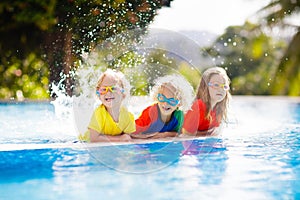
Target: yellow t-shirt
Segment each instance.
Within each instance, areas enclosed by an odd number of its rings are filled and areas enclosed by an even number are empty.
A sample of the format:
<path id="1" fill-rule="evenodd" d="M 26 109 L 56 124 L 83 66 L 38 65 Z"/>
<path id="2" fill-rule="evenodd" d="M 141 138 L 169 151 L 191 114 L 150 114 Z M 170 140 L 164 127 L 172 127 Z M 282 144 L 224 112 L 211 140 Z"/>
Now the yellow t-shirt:
<path id="1" fill-rule="evenodd" d="M 91 118 L 88 128 L 92 129 L 102 134 L 109 135 L 119 135 L 123 133 L 131 133 L 135 131 L 135 124 L 134 115 L 128 111 L 125 107 L 121 107 L 120 109 L 119 122 L 115 122 L 111 116 L 108 112 L 103 104 L 100 105 L 100 106 L 95 109 Z M 79 139 L 83 141 L 90 141 L 90 133 L 88 129 L 84 134 L 79 136 Z"/>

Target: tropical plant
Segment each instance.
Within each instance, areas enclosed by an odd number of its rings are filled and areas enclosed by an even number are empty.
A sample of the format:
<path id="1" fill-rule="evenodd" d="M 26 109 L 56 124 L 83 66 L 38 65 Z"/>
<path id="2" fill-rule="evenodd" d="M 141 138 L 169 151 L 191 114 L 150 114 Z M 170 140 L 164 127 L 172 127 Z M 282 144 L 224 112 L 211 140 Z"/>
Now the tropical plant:
<path id="1" fill-rule="evenodd" d="M 284 40 L 277 38 L 273 38 L 267 35 L 261 30 L 256 28 L 256 25 L 247 22 L 242 26 L 232 26 L 227 28 L 224 34 L 218 37 L 212 46 L 206 49 L 206 52 L 215 59 L 215 64 L 225 68 L 232 81 L 232 92 L 235 94 L 254 95 L 267 95 L 272 94 L 272 86 L 271 84 L 274 77 L 279 60 L 277 59 L 283 55 L 281 55 L 285 44 Z"/>
<path id="2" fill-rule="evenodd" d="M 300 8 L 300 0 L 272 0 L 268 5 L 261 9 L 258 13 L 262 15 L 262 19 L 261 26 L 267 25 L 272 28 L 275 27 L 279 27 L 285 30 L 290 30 L 293 34 L 286 49 L 284 54 L 282 55 L 276 71 L 276 79 L 273 80 L 273 84 L 274 86 L 272 91 L 274 94 L 300 96 L 300 26 L 298 20 L 298 24 L 292 24 L 291 21 L 292 18 L 299 20 Z"/>
<path id="3" fill-rule="evenodd" d="M 86 0 L 67 0 L 63 1 L 53 0 L 42 1 L 36 0 L 17 0 L 13 1 L 3 0 L 0 4 L 0 65 L 4 74 L 10 69 L 13 62 L 17 62 L 21 63 L 16 70 L 22 70 L 22 77 L 15 76 L 15 79 L 22 79 L 23 76 L 27 75 L 22 63 L 27 62 L 30 55 L 34 55 L 38 62 L 44 62 L 41 71 L 48 71 L 45 75 L 49 74 L 49 81 L 44 82 L 43 89 L 49 83 L 57 83 L 64 79 L 64 85 L 68 94 L 72 95 L 73 77 L 74 64 L 79 59 L 82 52 L 87 52 L 94 48 L 96 44 L 108 38 L 125 30 L 138 28 L 144 30 L 152 20 L 156 14 L 156 10 L 164 6 L 169 6 L 171 0 Z M 10 97 L 14 97 L 16 90 L 1 96 Z M 9 89 L 13 88 L 14 82 L 8 82 Z M 22 91 L 20 84 L 17 89 Z M 0 84 L 5 86 L 5 80 Z"/>

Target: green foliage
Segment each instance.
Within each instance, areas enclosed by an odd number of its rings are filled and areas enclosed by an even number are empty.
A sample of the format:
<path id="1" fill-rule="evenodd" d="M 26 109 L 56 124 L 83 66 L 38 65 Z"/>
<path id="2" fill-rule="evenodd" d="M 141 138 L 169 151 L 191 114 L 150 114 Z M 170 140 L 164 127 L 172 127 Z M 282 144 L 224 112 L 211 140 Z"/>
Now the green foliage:
<path id="1" fill-rule="evenodd" d="M 227 69 L 228 73 L 232 80 L 232 88 L 234 94 L 246 94 L 251 95 L 253 94 L 266 95 L 270 94 L 275 95 L 287 95 L 300 96 L 300 91 L 299 87 L 300 83 L 300 54 L 300 41 L 299 26 L 292 25 L 288 24 L 287 18 L 299 14 L 300 10 L 300 0 L 291 1 L 281 0 L 270 1 L 270 3 L 258 12 L 263 14 L 259 24 L 250 24 L 246 22 L 243 26 L 232 27 L 228 27 L 225 33 L 208 49 L 209 53 L 217 60 L 217 64 Z M 280 39 L 279 37 L 266 35 L 262 30 L 271 29 L 274 27 L 284 30 L 290 29 L 292 34 L 294 29 L 295 34 L 290 41 Z"/>
<path id="2" fill-rule="evenodd" d="M 81 58 L 82 52 L 89 52 L 99 43 L 126 30 L 138 28 L 143 30 L 150 23 L 156 14 L 156 10 L 164 6 L 168 6 L 169 1 L 153 0 L 117 0 L 113 1 L 109 0 L 69 0 L 65 1 L 51 0 L 42 1 L 36 0 L 18 0 L 12 1 L 4 0 L 0 2 L 0 57 L 1 73 L 8 77 L 0 81 L 1 87 L 1 98 L 14 98 L 17 90 L 21 90 L 26 98 L 45 98 L 48 88 L 46 82 L 53 83 L 59 83 L 62 78 L 64 81 L 64 87 L 68 90 L 67 93 L 71 95 L 74 78 L 68 74 L 73 73 L 77 63 Z M 24 65 L 25 61 L 31 60 L 31 55 L 35 55 L 35 61 L 44 64 L 39 68 L 40 72 L 35 72 L 34 64 Z M 21 69 L 23 78 L 21 82 L 14 79 L 13 71 Z M 36 73 L 43 77 L 36 78 Z M 31 81 L 39 81 L 35 85 Z M 137 37 L 144 32 L 141 32 L 134 37 Z M 22 88 L 19 84 L 25 84 Z"/>
<path id="3" fill-rule="evenodd" d="M 98 70 L 110 67 L 119 69 L 126 74 L 130 74 L 130 82 L 134 85 L 133 94 L 138 95 L 147 94 L 152 85 L 155 78 L 177 71 L 184 75 L 196 89 L 200 77 L 199 73 L 195 73 L 195 69 L 187 63 L 176 60 L 163 51 L 150 51 L 143 55 L 131 48 L 132 44 L 140 42 L 140 36 L 144 34 L 148 24 L 153 20 L 157 10 L 164 6 L 169 6 L 170 1 L 152 0 L 91 0 L 69 0 L 65 1 L 51 0 L 17 0 L 13 1 L 3 0 L 0 4 L 0 71 L 2 79 L 0 81 L 0 98 L 24 98 L 38 99 L 49 98 L 48 90 L 51 83 L 59 83 L 63 77 L 64 87 L 69 88 L 68 94 L 72 94 L 72 89 L 76 76 L 72 75 L 82 63 L 82 53 L 91 51 L 98 52 L 97 66 L 87 63 L 85 67 L 92 67 Z M 283 95 L 300 95 L 300 42 L 299 25 L 294 26 L 295 34 L 289 42 L 274 38 L 262 31 L 268 26 L 290 27 L 286 18 L 300 12 L 300 0 L 287 1 L 283 0 L 270 1 L 272 2 L 261 10 L 264 15 L 260 26 L 246 22 L 243 26 L 228 27 L 225 33 L 219 37 L 211 47 L 207 48 L 209 55 L 213 57 L 218 65 L 225 68 L 232 80 L 233 94 L 253 94 L 266 95 L 270 94 Z M 92 76 L 87 77 L 91 79 L 96 79 Z M 127 35 L 128 30 L 133 32 Z M 103 45 L 99 48 L 99 42 Z M 122 35 L 125 31 L 126 35 Z"/>
<path id="4" fill-rule="evenodd" d="M 44 1 L 34 0 L 29 0 L 25 1 L 21 0 L 7 1 L 9 0 L 3 0 L 0 4 L 0 12 L 1 18 L 0 22 L 1 26 L 0 29 L 2 33 L 3 30 L 7 31 L 14 30 L 27 25 L 30 24 L 36 27 L 41 30 L 47 30 L 52 26 L 56 24 L 56 19 L 54 13 L 56 4 L 56 0 L 48 0 Z"/>
<path id="5" fill-rule="evenodd" d="M 300 0 L 294 0 L 290 1 L 284 0 L 275 0 L 277 1 L 272 1 L 266 6 L 259 11 L 264 15 L 261 25 L 264 27 L 266 23 L 269 27 L 278 27 L 284 30 L 289 30 L 294 34 L 281 58 L 276 71 L 276 76 L 273 80 L 273 84 L 272 91 L 273 94 L 283 95 L 300 96 L 300 67 L 299 69 L 300 61 L 300 28 L 299 24 L 290 24 L 288 17 L 299 18 L 300 10 Z"/>
<path id="6" fill-rule="evenodd" d="M 190 66 L 191 65 L 185 62 L 180 62 L 182 63 L 179 63 L 178 71 L 179 71 L 181 75 L 185 77 L 186 79 L 191 85 L 196 92 L 198 86 L 200 82 L 201 76 L 200 72 L 196 69 Z"/>
<path id="7" fill-rule="evenodd" d="M 286 26 L 284 27 L 289 26 L 285 21 L 286 18 L 300 13 L 300 0 L 289 0 L 291 1 L 283 0 L 272 0 L 271 2 L 259 11 L 263 12 L 265 16 L 264 16 L 263 20 L 264 19 L 263 23 L 267 22 L 267 24 L 271 26 L 281 24 L 279 25 Z"/>
<path id="8" fill-rule="evenodd" d="M 83 93 L 86 92 L 86 85 L 90 85 L 87 90 L 93 90 L 101 72 L 104 71 L 108 68 L 116 69 L 122 71 L 129 81 L 132 87 L 131 94 L 134 95 L 148 95 L 151 88 L 154 84 L 156 78 L 170 74 L 179 73 L 194 83 L 193 86 L 197 87 L 200 77 L 198 71 L 191 68 L 191 65 L 181 60 L 177 60 L 173 57 L 165 50 L 161 49 L 137 49 L 132 48 L 133 44 L 129 42 L 125 43 L 116 43 L 118 47 L 113 46 L 116 44 L 109 42 L 100 46 L 87 57 L 84 62 L 79 63 L 78 74 L 77 79 L 82 81 L 78 85 L 79 91 Z M 104 48 L 108 46 L 113 49 Z M 120 50 L 118 51 L 113 51 L 117 48 Z"/>
<path id="9" fill-rule="evenodd" d="M 49 83 L 48 78 L 49 72 L 47 68 L 45 67 L 45 63 L 40 59 L 36 57 L 36 55 L 32 53 L 25 59 L 21 60 L 16 57 L 11 57 L 10 62 L 6 67 L 0 65 L 0 71 L 2 75 L 3 73 L 3 78 L 1 82 L 0 98 L 6 99 L 13 98 L 19 100 L 30 97 L 32 99 L 48 99 L 49 95 L 47 92 L 48 85 Z"/>
<path id="10" fill-rule="evenodd" d="M 273 94 L 272 89 L 274 86 L 272 81 L 275 77 L 275 73 L 278 65 L 280 56 L 282 55 L 283 49 L 285 46 L 285 41 L 270 37 L 260 30 L 256 29 L 254 30 L 255 25 L 246 22 L 243 26 L 228 27 L 225 33 L 219 37 L 211 47 L 207 48 L 207 52 L 216 59 L 217 64 L 225 68 L 232 81 L 231 87 L 233 91 L 233 94 L 241 94 L 252 95 L 256 94 L 265 95 Z"/>
<path id="11" fill-rule="evenodd" d="M 276 79 L 274 79 L 274 83 L 273 92 L 277 94 L 285 95 L 286 94 L 292 96 L 299 96 L 300 94 L 300 66 L 299 68 L 300 62 L 300 32 L 298 32 L 292 39 L 290 43 L 294 44 L 292 45 L 290 44 L 282 58 L 279 64 L 279 66 L 276 72 Z"/>

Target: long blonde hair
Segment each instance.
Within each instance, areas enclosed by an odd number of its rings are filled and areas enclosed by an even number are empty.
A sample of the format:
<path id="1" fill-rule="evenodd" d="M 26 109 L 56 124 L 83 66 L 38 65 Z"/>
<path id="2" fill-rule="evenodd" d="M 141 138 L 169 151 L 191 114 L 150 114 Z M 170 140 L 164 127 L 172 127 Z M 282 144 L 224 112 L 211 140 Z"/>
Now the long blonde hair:
<path id="1" fill-rule="evenodd" d="M 196 99 L 201 99 L 206 106 L 206 110 L 205 117 L 207 119 L 212 120 L 210 113 L 212 109 L 211 106 L 211 99 L 209 94 L 208 83 L 213 75 L 221 75 L 225 80 L 228 85 L 230 84 L 230 79 L 224 69 L 220 67 L 214 67 L 212 68 L 208 68 L 202 75 L 199 86 L 198 87 L 196 95 Z M 231 95 L 228 89 L 224 98 L 221 102 L 217 103 L 214 108 L 216 112 L 216 118 L 219 123 L 223 120 L 227 122 L 227 113 L 230 97 L 231 99 Z"/>

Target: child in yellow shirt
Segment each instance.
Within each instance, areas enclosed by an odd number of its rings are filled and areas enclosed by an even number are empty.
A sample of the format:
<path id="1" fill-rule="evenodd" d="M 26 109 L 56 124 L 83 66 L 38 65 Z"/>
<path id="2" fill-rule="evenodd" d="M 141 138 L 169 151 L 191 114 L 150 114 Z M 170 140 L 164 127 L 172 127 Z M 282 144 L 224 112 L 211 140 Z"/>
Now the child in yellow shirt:
<path id="1" fill-rule="evenodd" d="M 129 134 L 135 131 L 135 126 L 134 115 L 128 111 L 126 107 L 122 105 L 124 99 L 129 96 L 130 85 L 123 74 L 114 70 L 108 69 L 100 76 L 96 89 L 96 93 L 100 101 L 102 102 L 94 111 L 89 124 L 88 129 L 84 134 L 79 136 L 80 141 L 93 142 L 124 142 L 132 140 Z"/>

